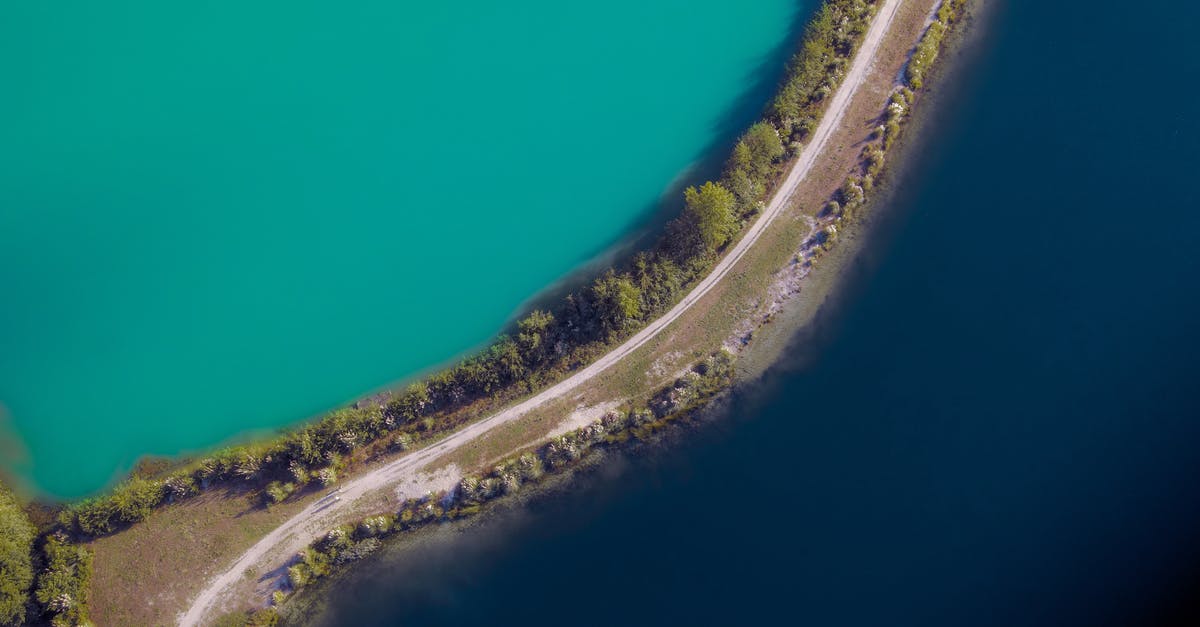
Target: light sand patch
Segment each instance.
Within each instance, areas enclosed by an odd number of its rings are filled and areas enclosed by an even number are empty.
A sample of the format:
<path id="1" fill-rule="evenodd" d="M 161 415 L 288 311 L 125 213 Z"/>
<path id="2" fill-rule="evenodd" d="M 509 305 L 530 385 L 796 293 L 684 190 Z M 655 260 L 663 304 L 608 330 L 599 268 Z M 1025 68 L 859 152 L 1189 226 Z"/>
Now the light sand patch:
<path id="1" fill-rule="evenodd" d="M 647 379 L 652 380 L 656 380 L 662 378 L 667 375 L 670 369 L 676 368 L 679 361 L 685 354 L 680 351 L 671 351 L 661 356 L 653 362 L 647 371 Z"/>
<path id="2" fill-rule="evenodd" d="M 788 265 L 775 273 L 769 285 L 766 300 L 754 302 L 755 312 L 738 323 L 731 334 L 723 343 L 723 348 L 731 353 L 738 354 L 748 346 L 755 331 L 768 322 L 783 309 L 784 305 L 800 293 L 803 281 L 812 270 L 812 264 L 817 252 L 816 236 L 821 224 L 809 216 L 803 216 L 810 226 L 810 230 L 800 249 Z"/>
<path id="3" fill-rule="evenodd" d="M 579 406 L 565 419 L 559 423 L 544 438 L 554 438 L 596 422 L 606 414 L 620 405 L 621 401 L 617 400 L 602 403 L 589 407 Z"/>
<path id="4" fill-rule="evenodd" d="M 395 484 L 395 494 L 398 502 L 403 502 L 408 499 L 421 497 L 431 492 L 436 492 L 453 489 L 461 479 L 464 473 L 453 463 L 432 472 L 417 472 L 403 478 Z"/>

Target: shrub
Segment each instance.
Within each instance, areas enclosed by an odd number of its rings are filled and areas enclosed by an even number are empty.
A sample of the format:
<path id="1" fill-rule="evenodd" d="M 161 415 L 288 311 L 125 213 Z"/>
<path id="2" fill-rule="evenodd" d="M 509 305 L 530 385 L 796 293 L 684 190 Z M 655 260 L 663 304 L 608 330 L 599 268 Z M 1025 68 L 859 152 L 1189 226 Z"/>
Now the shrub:
<path id="1" fill-rule="evenodd" d="M 167 493 L 162 483 L 135 477 L 115 488 L 108 496 L 89 499 L 75 505 L 60 514 L 60 521 L 65 525 L 91 537 L 106 534 L 145 518 L 163 501 Z"/>
<path id="2" fill-rule="evenodd" d="M 611 270 L 593 283 L 591 292 L 592 306 L 596 312 L 599 325 L 606 334 L 614 334 L 628 327 L 640 319 L 642 314 L 641 303 L 641 290 L 636 286 L 628 275 L 617 275 Z"/>
<path id="3" fill-rule="evenodd" d="M 801 49 L 791 60 L 782 85 L 770 108 L 770 113 L 778 128 L 791 140 L 804 140 L 816 126 L 816 117 L 826 98 L 832 91 L 831 79 L 839 81 L 874 10 L 874 3 L 861 0 L 826 0 L 807 27 Z"/>
<path id="4" fill-rule="evenodd" d="M 35 598 L 54 627 L 72 627 L 88 624 L 87 602 L 92 572 L 92 555 L 86 548 L 68 543 L 60 536 L 50 536 L 46 540 L 42 550 L 46 566 L 37 579 Z"/>
<path id="5" fill-rule="evenodd" d="M 926 32 L 918 43 L 905 69 L 905 78 L 908 87 L 914 90 L 919 90 L 923 88 L 925 75 L 935 60 L 940 50 L 941 44 L 945 36 L 951 15 L 956 13 L 953 2 L 948 2 L 941 8 L 948 11 L 945 15 L 940 10 L 937 18 L 929 26 Z M 959 10 L 963 3 L 959 1 Z"/>
<path id="6" fill-rule="evenodd" d="M 295 492 L 297 486 L 289 481 L 285 483 L 277 481 L 273 481 L 267 487 L 265 491 L 269 503 L 274 504 L 279 503 L 285 500 Z"/>
<path id="7" fill-rule="evenodd" d="M 17 500 L 0 484 L 0 625 L 14 625 L 23 624 L 25 620 L 25 608 L 33 578 L 31 558 L 32 546 L 36 533 Z"/>
<path id="8" fill-rule="evenodd" d="M 726 243 L 732 235 L 736 225 L 734 219 L 734 196 L 719 183 L 709 181 L 699 188 L 689 187 L 685 192 L 685 208 L 683 220 L 693 235 L 693 239 L 702 246 L 701 252 L 714 252 Z"/>

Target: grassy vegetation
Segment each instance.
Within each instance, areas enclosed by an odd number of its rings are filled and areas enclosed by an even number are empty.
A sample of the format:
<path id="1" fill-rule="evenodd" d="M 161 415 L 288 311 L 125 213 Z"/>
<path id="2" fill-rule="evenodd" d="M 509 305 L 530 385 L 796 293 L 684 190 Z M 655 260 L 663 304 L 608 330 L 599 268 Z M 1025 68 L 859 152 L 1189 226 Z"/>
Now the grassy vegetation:
<path id="1" fill-rule="evenodd" d="M 923 88 L 925 77 L 938 55 L 950 26 L 962 17 L 967 0 L 944 0 L 912 52 L 904 71 L 904 84 L 893 89 L 871 141 L 863 146 L 860 155 L 860 172 L 848 178 L 826 209 L 826 213 L 836 218 L 851 217 L 864 205 L 884 171 L 886 155 L 895 143 L 911 113 L 919 91 Z M 831 242 L 836 235 L 836 228 L 827 231 L 823 243 Z"/>
<path id="2" fill-rule="evenodd" d="M 933 65 L 941 49 L 944 38 L 950 26 L 963 15 L 964 10 L 967 0 L 945 0 L 936 15 L 936 19 L 931 23 L 927 32 L 916 48 L 905 70 L 905 78 L 909 87 L 916 90 L 922 89 L 924 85 L 925 75 Z"/>
<path id="3" fill-rule="evenodd" d="M 0 625 L 19 625 L 25 623 L 30 590 L 33 580 L 32 554 L 36 531 L 17 500 L 4 486 L 0 484 Z"/>
<path id="4" fill-rule="evenodd" d="M 87 548 L 72 544 L 62 534 L 53 534 L 44 539 L 42 553 L 45 566 L 38 575 L 34 597 L 52 626 L 59 627 L 76 627 L 90 624 L 88 616 L 88 606 L 92 573 L 92 553 Z"/>

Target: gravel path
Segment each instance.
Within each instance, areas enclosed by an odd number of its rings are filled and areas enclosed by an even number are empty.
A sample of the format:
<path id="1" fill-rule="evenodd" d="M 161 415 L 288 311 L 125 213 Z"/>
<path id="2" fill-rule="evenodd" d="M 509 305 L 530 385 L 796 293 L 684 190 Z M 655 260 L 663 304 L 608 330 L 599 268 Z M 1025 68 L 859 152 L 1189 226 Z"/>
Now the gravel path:
<path id="1" fill-rule="evenodd" d="M 775 219 L 783 212 L 799 183 L 812 168 L 828 139 L 839 126 L 851 99 L 863 81 L 878 51 L 881 42 L 903 0 L 882 0 L 877 13 L 849 70 L 812 137 L 766 209 L 745 235 L 718 263 L 711 273 L 701 281 L 673 308 L 612 351 L 563 381 L 520 403 L 466 427 L 438 442 L 346 482 L 339 494 L 340 500 L 316 501 L 262 538 L 219 575 L 210 580 L 179 619 L 179 624 L 188 627 L 200 625 L 203 619 L 223 606 L 223 601 L 252 567 L 257 572 L 267 572 L 337 524 L 340 517 L 358 498 L 407 478 L 427 464 L 502 425 L 549 401 L 563 397 L 638 349 L 686 312 L 725 277 Z"/>

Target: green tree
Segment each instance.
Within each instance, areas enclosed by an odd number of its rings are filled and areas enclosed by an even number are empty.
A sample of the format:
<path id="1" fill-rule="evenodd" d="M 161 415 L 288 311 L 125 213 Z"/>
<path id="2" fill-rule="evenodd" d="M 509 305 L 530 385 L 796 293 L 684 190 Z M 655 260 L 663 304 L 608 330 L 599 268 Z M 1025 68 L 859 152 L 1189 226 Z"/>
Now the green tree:
<path id="1" fill-rule="evenodd" d="M 685 190 L 685 198 L 686 206 L 684 214 L 685 221 L 691 226 L 705 250 L 709 252 L 715 251 L 729 240 L 736 226 L 734 215 L 734 198 L 731 192 L 718 183 L 709 181 L 699 188 L 690 187 Z"/>
<path id="2" fill-rule="evenodd" d="M 739 145 L 745 145 L 743 158 L 747 159 L 746 167 L 751 175 L 757 178 L 766 177 L 773 173 L 775 161 L 784 155 L 784 149 L 782 141 L 776 128 L 770 122 L 760 121 L 752 126 L 739 141 Z"/>
<path id="3" fill-rule="evenodd" d="M 784 147 L 779 134 L 774 125 L 765 121 L 760 121 L 751 127 L 739 140 L 735 145 L 728 163 L 723 181 L 736 198 L 738 210 L 749 212 L 764 198 L 768 183 L 776 168 L 775 162 L 784 155 Z"/>
<path id="4" fill-rule="evenodd" d="M 25 608 L 33 578 L 31 560 L 32 545 L 36 532 L 16 499 L 0 484 L 0 625 L 18 625 L 23 623 L 25 618 Z"/>
<path id="5" fill-rule="evenodd" d="M 548 347 L 546 346 L 550 331 L 555 319 L 551 313 L 540 310 L 535 310 L 518 322 L 517 344 L 526 363 L 531 366 L 540 363 L 545 357 Z"/>
<path id="6" fill-rule="evenodd" d="M 642 315 L 651 314 L 664 309 L 673 302 L 674 297 L 681 287 L 683 279 L 677 266 L 668 258 L 640 252 L 633 261 L 632 278 L 641 293 Z"/>
<path id="7" fill-rule="evenodd" d="M 518 346 L 516 342 L 507 336 L 503 336 L 489 348 L 486 354 L 485 366 L 495 372 L 500 384 L 507 385 L 519 380 L 524 376 L 526 371 L 525 364 Z"/>
<path id="8" fill-rule="evenodd" d="M 389 402 L 386 414 L 401 424 L 411 423 L 423 414 L 430 401 L 428 386 L 423 382 L 417 382 L 408 386 L 405 391 Z"/>
<path id="9" fill-rule="evenodd" d="M 617 275 L 611 270 L 595 281 L 592 287 L 592 296 L 602 328 L 610 334 L 641 318 L 641 291 L 632 281 L 628 275 Z"/>

